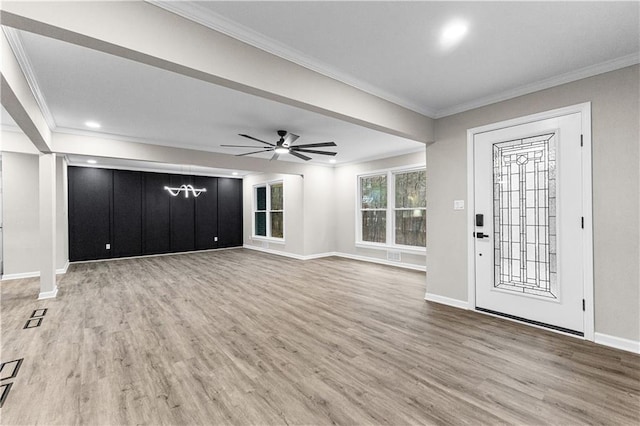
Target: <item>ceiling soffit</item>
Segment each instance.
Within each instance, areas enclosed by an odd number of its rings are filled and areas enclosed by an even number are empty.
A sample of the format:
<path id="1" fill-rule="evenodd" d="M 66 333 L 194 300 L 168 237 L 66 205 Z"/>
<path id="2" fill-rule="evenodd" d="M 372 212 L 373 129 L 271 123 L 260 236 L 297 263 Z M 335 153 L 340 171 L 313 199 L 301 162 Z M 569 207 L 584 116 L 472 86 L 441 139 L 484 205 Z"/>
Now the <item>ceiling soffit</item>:
<path id="1" fill-rule="evenodd" d="M 430 118 L 292 63 L 192 22 L 150 4 L 139 2 L 93 2 L 89 3 L 63 2 L 4 2 L 1 13 L 2 24 L 112 54 L 174 72 L 280 102 L 394 135 L 422 142 L 433 141 L 433 124 Z M 316 87 L 314 91 L 307 90 L 308 86 Z M 174 30 L 169 32 L 164 29 L 170 27 Z M 287 74 L 287 79 L 278 78 Z"/>

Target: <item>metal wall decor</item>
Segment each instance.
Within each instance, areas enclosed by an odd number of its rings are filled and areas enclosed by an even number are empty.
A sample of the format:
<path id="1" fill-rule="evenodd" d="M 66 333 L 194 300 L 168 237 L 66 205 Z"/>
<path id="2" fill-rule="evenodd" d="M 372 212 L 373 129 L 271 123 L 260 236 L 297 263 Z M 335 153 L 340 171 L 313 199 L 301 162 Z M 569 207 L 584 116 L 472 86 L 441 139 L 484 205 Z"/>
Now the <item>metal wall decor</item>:
<path id="1" fill-rule="evenodd" d="M 202 188 L 198 189 L 194 188 L 191 184 L 187 185 L 182 184 L 179 188 L 173 188 L 166 186 L 163 188 L 166 190 L 173 196 L 178 196 L 182 192 L 184 192 L 185 198 L 189 197 L 190 192 L 194 198 L 198 197 L 202 192 L 207 192 L 206 188 Z"/>
<path id="2" fill-rule="evenodd" d="M 526 294 L 558 299 L 558 291 L 556 255 L 557 251 L 556 206 L 556 165 L 555 132 L 533 137 L 497 143 L 493 144 L 494 232 L 494 288 Z"/>

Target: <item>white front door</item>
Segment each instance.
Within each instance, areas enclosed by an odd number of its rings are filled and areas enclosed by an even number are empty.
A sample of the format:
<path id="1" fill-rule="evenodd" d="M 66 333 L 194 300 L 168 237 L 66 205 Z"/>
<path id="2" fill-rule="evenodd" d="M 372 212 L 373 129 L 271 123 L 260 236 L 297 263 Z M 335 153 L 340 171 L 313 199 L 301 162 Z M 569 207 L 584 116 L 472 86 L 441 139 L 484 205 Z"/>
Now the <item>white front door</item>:
<path id="1" fill-rule="evenodd" d="M 583 151 L 581 147 L 582 117 L 580 112 L 474 134 L 473 138 L 474 174 L 474 205 L 475 305 L 476 309 L 580 335 L 585 331 L 584 299 L 585 279 L 583 188 Z"/>

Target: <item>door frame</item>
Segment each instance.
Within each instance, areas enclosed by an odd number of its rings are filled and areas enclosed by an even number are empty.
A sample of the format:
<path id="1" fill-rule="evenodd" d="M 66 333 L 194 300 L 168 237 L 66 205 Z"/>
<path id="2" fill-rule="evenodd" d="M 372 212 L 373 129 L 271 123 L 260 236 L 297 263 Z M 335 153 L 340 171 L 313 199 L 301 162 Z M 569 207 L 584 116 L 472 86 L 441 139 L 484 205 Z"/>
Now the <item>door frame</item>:
<path id="1" fill-rule="evenodd" d="M 476 310 L 475 248 L 475 240 L 472 234 L 474 222 L 475 200 L 475 186 L 474 177 L 475 173 L 474 156 L 475 152 L 474 137 L 478 134 L 571 114 L 581 113 L 581 132 L 583 136 L 582 175 L 583 186 L 582 201 L 582 209 L 584 216 L 583 260 L 584 258 L 583 283 L 585 305 L 584 318 L 584 339 L 594 341 L 594 307 L 593 250 L 592 165 L 591 105 L 591 101 L 566 107 L 472 128 L 467 130 L 467 192 L 468 208 L 467 212 L 468 296 L 468 309 L 483 313 Z M 556 331 L 546 327 L 546 330 Z M 539 327 L 528 323 L 524 324 Z"/>

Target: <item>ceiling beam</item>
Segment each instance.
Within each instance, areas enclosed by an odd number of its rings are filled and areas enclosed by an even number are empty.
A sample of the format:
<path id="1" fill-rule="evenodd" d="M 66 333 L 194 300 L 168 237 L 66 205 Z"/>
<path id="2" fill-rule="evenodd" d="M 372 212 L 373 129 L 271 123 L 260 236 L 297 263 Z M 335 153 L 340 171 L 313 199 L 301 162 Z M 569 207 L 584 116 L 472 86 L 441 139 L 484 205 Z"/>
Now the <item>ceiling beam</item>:
<path id="1" fill-rule="evenodd" d="M 73 2 L 3 1 L 0 13 L 0 22 L 4 25 L 50 37 L 111 54 L 184 75 L 336 118 L 383 132 L 425 143 L 433 141 L 433 119 L 313 71 L 186 19 L 151 4 L 140 1 L 113 2 L 109 1 Z"/>
<path id="2" fill-rule="evenodd" d="M 271 161 L 259 158 L 233 155 L 156 145 L 151 140 L 148 144 L 81 135 L 69 134 L 54 132 L 52 143 L 54 152 L 61 154 L 132 160 L 183 165 L 198 166 L 232 170 L 240 170 L 258 172 L 280 173 L 302 175 L 309 171 L 310 167 L 322 167 L 317 165 L 286 161 Z"/>
<path id="3" fill-rule="evenodd" d="M 51 153 L 51 131 L 42 113 L 5 35 L 4 32 L 0 31 L 0 52 L 1 56 L 0 67 L 0 101 L 11 117 L 38 150 L 45 153 Z"/>

